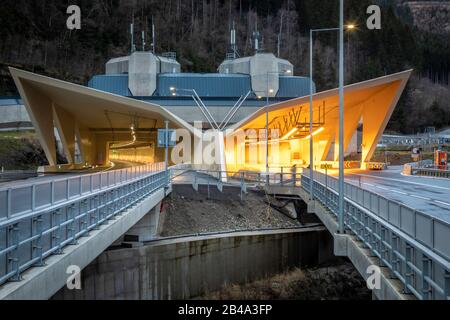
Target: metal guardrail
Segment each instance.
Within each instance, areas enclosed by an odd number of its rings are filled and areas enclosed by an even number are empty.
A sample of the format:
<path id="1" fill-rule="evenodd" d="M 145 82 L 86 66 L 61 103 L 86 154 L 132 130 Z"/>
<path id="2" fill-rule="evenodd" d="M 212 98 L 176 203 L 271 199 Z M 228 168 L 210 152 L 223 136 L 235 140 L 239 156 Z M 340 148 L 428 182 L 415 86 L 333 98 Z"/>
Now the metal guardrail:
<path id="1" fill-rule="evenodd" d="M 388 164 L 383 162 L 370 162 L 366 163 L 366 168 L 369 170 L 385 170 L 387 168 Z"/>
<path id="2" fill-rule="evenodd" d="M 177 53 L 175 52 L 163 52 L 161 55 L 162 57 L 174 60 L 176 60 L 177 56 Z"/>
<path id="3" fill-rule="evenodd" d="M 399 279 L 404 284 L 404 292 L 412 294 L 419 299 L 450 299 L 450 225 L 446 222 L 412 209 L 354 185 L 345 183 L 345 193 L 344 218 L 345 228 L 362 241 L 372 254 L 380 260 L 381 264 L 389 269 L 392 276 Z M 336 216 L 338 212 L 338 179 L 327 176 L 319 172 L 315 172 L 314 185 L 314 193 L 316 198 Z M 309 190 L 310 182 L 308 175 L 304 174 L 302 178 L 302 186 L 305 190 Z"/>
<path id="4" fill-rule="evenodd" d="M 278 168 L 279 172 L 272 172 L 268 173 L 249 170 L 231 171 L 226 171 L 211 169 L 198 169 L 194 166 L 188 165 L 182 165 L 181 167 L 179 166 L 170 167 L 172 179 L 187 172 L 194 172 L 194 180 L 197 175 L 204 175 L 209 176 L 216 180 L 227 179 L 227 184 L 234 184 L 238 183 L 245 184 L 249 186 L 263 186 L 268 184 L 273 185 L 279 185 L 283 186 L 292 185 L 300 186 L 300 181 L 302 172 L 302 168 L 298 168 L 294 171 L 289 169 L 293 168 L 281 167 Z"/>
<path id="5" fill-rule="evenodd" d="M 194 190 L 199 191 L 199 185 L 207 185 L 208 199 L 210 196 L 210 187 L 215 186 L 221 193 L 224 185 L 231 186 L 239 186 L 241 200 L 243 200 L 246 194 L 249 189 L 255 189 L 259 190 L 263 189 L 267 186 L 296 187 L 300 187 L 302 168 L 282 167 L 271 167 L 271 170 L 276 170 L 277 172 L 264 173 L 257 171 L 248 170 L 232 171 L 227 171 L 215 170 L 214 165 L 210 170 L 206 169 L 199 169 L 194 165 L 185 164 L 171 167 L 171 178 L 173 179 L 188 172 L 193 175 L 191 183 Z M 223 181 L 226 179 L 225 184 Z"/>
<path id="6" fill-rule="evenodd" d="M 446 178 L 450 178 L 450 170 L 446 170 L 431 168 L 427 168 L 419 167 L 417 168 L 411 168 L 411 174 L 416 175 L 432 177 Z"/>
<path id="7" fill-rule="evenodd" d="M 35 170 L 13 170 L 9 171 L 0 171 L 0 182 L 6 182 L 14 180 L 27 179 L 29 178 L 38 176 L 38 172 Z"/>
<path id="8" fill-rule="evenodd" d="M 120 214 L 141 200 L 169 183 L 169 171 L 164 171 L 164 163 L 158 163 L 106 172 L 33 183 L 29 185 L 0 189 L 0 284 L 9 281 L 20 281 L 22 272 L 33 266 L 42 266 L 44 259 L 54 254 L 61 254 L 64 247 L 68 245 L 76 244 L 79 238 L 88 235 L 90 231 L 95 230 L 106 221 Z"/>

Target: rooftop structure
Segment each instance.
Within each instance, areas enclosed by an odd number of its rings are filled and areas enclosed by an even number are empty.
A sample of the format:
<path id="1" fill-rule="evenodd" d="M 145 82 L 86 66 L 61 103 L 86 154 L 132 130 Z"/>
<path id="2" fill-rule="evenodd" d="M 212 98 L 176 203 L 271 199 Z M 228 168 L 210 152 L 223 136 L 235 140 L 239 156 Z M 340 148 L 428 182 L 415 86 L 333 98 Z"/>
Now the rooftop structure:
<path id="1" fill-rule="evenodd" d="M 88 83 L 88 87 L 99 90 L 144 101 L 161 105 L 190 123 L 197 121 L 203 121 L 206 128 L 208 124 L 189 91 L 195 91 L 217 121 L 223 121 L 229 110 L 235 105 L 237 101 L 245 97 L 239 109 L 229 123 L 231 124 L 241 120 L 267 104 L 266 97 L 271 103 L 283 101 L 307 95 L 310 90 L 310 82 L 308 77 L 294 76 L 294 67 L 289 61 L 275 57 L 273 54 L 257 50 L 253 56 L 239 58 L 235 47 L 233 55 L 228 54 L 216 73 L 182 73 L 175 53 L 167 53 L 159 55 L 149 51 L 134 51 L 128 56 L 111 59 L 105 65 L 105 74 L 93 76 Z M 313 83 L 313 92 L 315 88 Z"/>

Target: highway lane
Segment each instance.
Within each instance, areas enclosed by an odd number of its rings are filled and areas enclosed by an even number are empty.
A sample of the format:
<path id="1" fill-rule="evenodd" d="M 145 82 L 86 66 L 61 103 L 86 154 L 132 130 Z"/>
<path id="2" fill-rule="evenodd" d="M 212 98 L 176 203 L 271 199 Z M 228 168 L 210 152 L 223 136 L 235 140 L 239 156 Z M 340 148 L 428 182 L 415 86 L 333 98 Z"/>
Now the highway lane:
<path id="1" fill-rule="evenodd" d="M 17 180 L 5 182 L 0 183 L 0 188 L 12 188 L 24 186 L 34 183 L 46 182 L 54 180 L 63 179 L 70 177 L 75 177 L 77 176 L 113 170 L 117 170 L 142 165 L 142 163 L 139 163 L 127 161 L 122 161 L 114 160 L 113 165 L 106 167 L 100 167 L 83 170 L 76 170 L 72 172 L 62 173 L 52 173 L 39 175 L 39 176 L 26 179 Z"/>
<path id="2" fill-rule="evenodd" d="M 431 178 L 416 176 L 406 176 L 401 173 L 402 166 L 394 166 L 386 170 L 380 171 L 367 171 L 355 170 L 345 174 L 346 182 L 354 184 L 393 200 L 412 208 L 440 219 L 450 222 L 450 179 Z"/>

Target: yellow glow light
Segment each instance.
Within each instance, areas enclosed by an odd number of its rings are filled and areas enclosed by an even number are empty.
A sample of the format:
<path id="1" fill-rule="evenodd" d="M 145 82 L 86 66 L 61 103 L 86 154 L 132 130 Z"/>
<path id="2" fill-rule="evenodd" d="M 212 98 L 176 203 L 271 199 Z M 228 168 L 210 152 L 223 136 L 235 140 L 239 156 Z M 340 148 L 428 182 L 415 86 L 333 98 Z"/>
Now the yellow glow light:
<path id="1" fill-rule="evenodd" d="M 316 131 L 312 133 L 312 136 L 315 136 L 320 133 L 324 130 L 324 127 L 322 127 L 316 130 Z M 303 139 L 303 140 L 307 140 L 311 138 L 311 135 L 309 135 L 304 138 Z"/>
<path id="2" fill-rule="evenodd" d="M 283 140 L 287 139 L 298 131 L 298 128 L 294 128 L 285 135 L 280 139 Z"/>

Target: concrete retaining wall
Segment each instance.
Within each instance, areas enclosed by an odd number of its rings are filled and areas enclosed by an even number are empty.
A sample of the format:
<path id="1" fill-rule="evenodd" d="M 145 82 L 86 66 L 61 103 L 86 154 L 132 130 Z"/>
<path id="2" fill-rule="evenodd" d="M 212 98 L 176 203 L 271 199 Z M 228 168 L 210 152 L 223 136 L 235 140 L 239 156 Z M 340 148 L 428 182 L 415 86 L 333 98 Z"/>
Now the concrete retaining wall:
<path id="1" fill-rule="evenodd" d="M 32 124 L 25 107 L 22 105 L 4 105 L 0 107 L 0 131 L 15 129 L 31 129 L 33 128 Z"/>
<path id="2" fill-rule="evenodd" d="M 331 235 L 322 227 L 315 228 L 252 232 L 245 232 L 211 236 L 195 237 L 157 241 L 138 248 L 123 249 L 104 252 L 82 272 L 82 290 L 73 291 L 63 288 L 52 298 L 57 299 L 185 299 L 197 297 L 207 292 L 216 291 L 226 284 L 247 282 L 278 273 L 293 267 L 313 266 L 332 258 L 332 244 Z"/>

